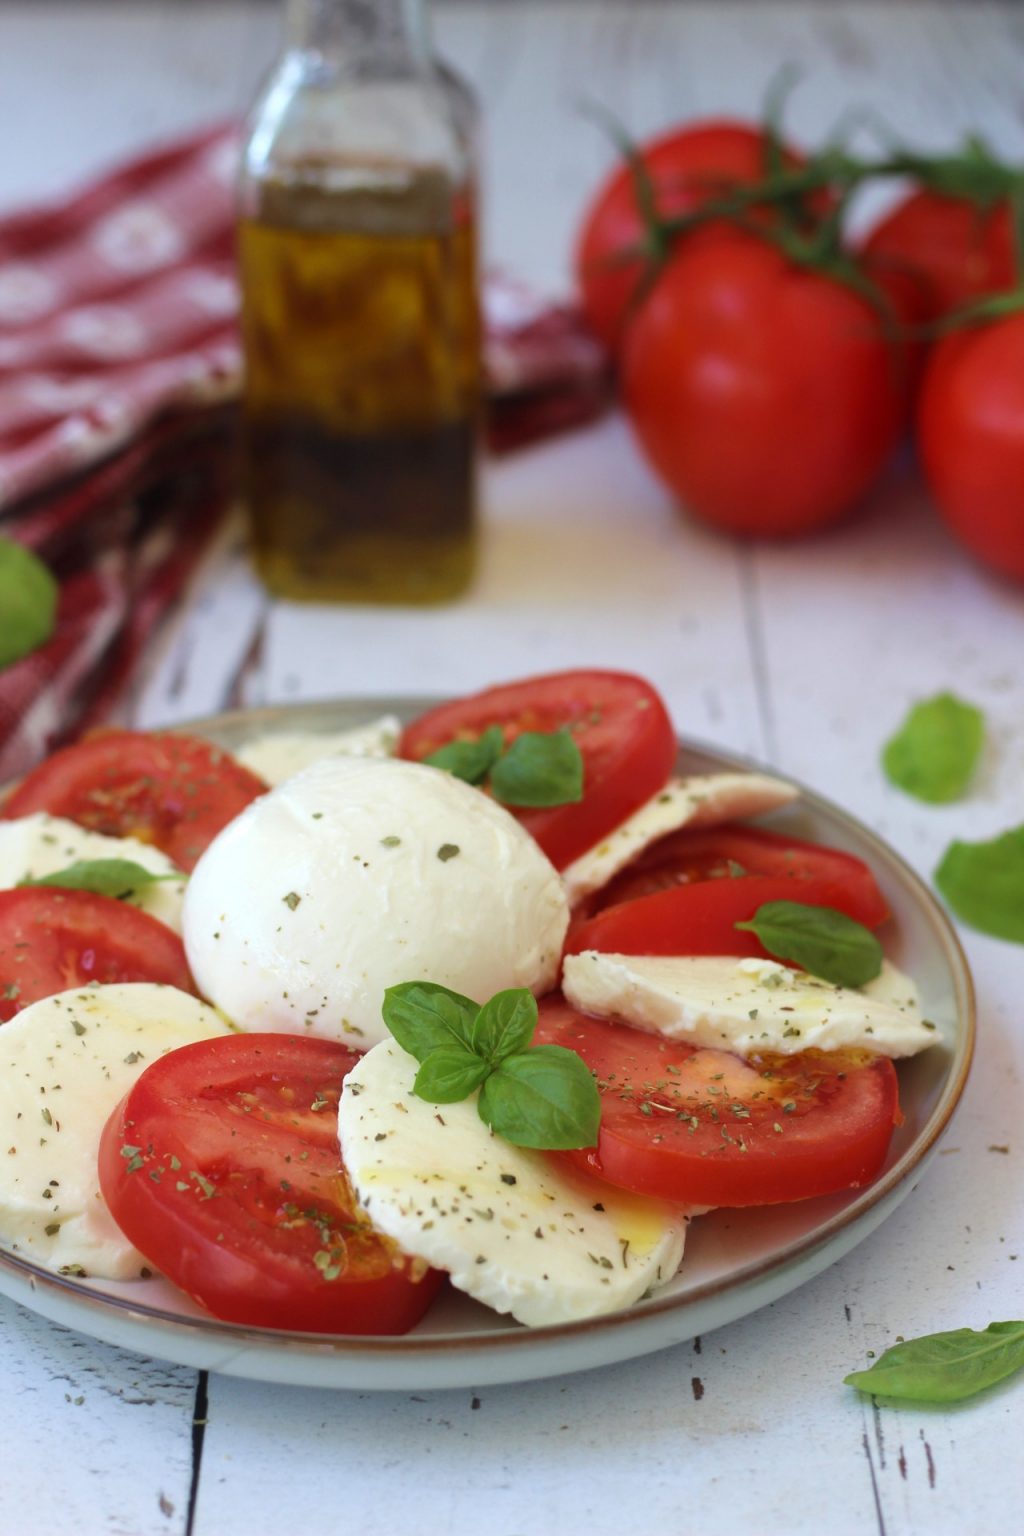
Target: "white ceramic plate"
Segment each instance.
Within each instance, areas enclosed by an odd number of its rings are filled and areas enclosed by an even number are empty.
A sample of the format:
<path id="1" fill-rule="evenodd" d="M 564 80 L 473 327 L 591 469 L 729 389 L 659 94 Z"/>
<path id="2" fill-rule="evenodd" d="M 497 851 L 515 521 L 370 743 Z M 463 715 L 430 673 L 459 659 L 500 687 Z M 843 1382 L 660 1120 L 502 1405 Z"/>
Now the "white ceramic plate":
<path id="1" fill-rule="evenodd" d="M 872 865 L 896 919 L 886 950 L 919 984 L 926 1015 L 939 1026 L 937 1046 L 899 1067 L 904 1124 L 896 1131 L 883 1175 L 863 1191 L 759 1210 L 715 1212 L 692 1223 L 682 1270 L 668 1287 L 625 1313 L 529 1331 L 452 1292 L 445 1293 L 419 1328 L 403 1338 L 345 1338 L 242 1327 L 209 1318 L 163 1280 L 140 1282 L 83 1281 L 57 1277 L 0 1248 L 0 1291 L 44 1316 L 108 1342 L 170 1361 L 264 1381 L 337 1388 L 421 1390 L 523 1381 L 610 1364 L 677 1344 L 747 1315 L 812 1278 L 868 1236 L 907 1194 L 931 1156 L 964 1088 L 974 1043 L 973 989 L 965 958 L 948 920 L 928 889 L 888 846 L 842 810 L 808 791 L 797 805 L 770 818 L 770 825 L 856 853 Z M 390 712 L 410 719 L 432 700 L 370 699 L 235 713 L 187 726 L 230 750 L 269 731 L 340 731 Z M 680 766 L 690 772 L 755 769 L 758 765 L 709 748 L 689 746 L 681 751 Z"/>

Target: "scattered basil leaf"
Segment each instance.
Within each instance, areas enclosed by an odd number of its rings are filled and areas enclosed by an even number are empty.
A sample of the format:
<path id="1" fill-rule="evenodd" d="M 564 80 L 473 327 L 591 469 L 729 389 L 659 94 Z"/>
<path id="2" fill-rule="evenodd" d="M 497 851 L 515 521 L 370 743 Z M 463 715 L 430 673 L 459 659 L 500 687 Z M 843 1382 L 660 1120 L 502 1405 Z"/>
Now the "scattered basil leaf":
<path id="1" fill-rule="evenodd" d="M 544 1045 L 507 1057 L 484 1081 L 478 1102 L 480 1116 L 491 1129 L 513 1144 L 532 1148 L 563 1149 L 595 1146 L 600 1122 L 600 1096 L 595 1080 L 581 1058 L 573 1051 L 554 1045 Z"/>
<path id="2" fill-rule="evenodd" d="M 478 1005 L 470 999 L 438 984 L 424 981 L 414 981 L 393 986 L 385 991 L 382 1006 L 383 1020 L 394 1037 L 404 1049 L 422 1063 L 434 1049 L 455 1045 L 470 1051 L 472 1026 L 478 1012 Z"/>
<path id="3" fill-rule="evenodd" d="M 974 771 L 983 745 L 985 724 L 983 712 L 948 691 L 914 704 L 899 729 L 885 745 L 882 755 L 883 768 L 890 782 L 910 795 L 925 802 L 939 804 L 958 800 L 966 790 Z"/>
<path id="4" fill-rule="evenodd" d="M 536 1027 L 538 1015 L 536 1000 L 528 990 L 520 988 L 499 992 L 480 1008 L 472 1029 L 472 1048 L 479 1056 L 492 1065 L 515 1053 L 525 1050 L 529 1045 Z"/>
<path id="5" fill-rule="evenodd" d="M 993 936 L 1024 944 L 1024 828 L 1023 824 L 990 840 L 974 843 L 954 841 L 946 851 L 935 873 L 936 885 L 956 915 L 971 926 Z"/>
<path id="6" fill-rule="evenodd" d="M 183 872 L 157 874 L 132 860 L 118 858 L 76 861 L 63 870 L 36 878 L 29 877 L 18 883 L 22 886 L 43 886 L 82 890 L 120 899 L 137 894 L 151 884 L 172 881 L 184 881 L 187 877 Z"/>
<path id="7" fill-rule="evenodd" d="M 0 537 L 0 668 L 7 667 L 43 645 L 54 632 L 59 591 L 57 584 L 47 567 L 28 549 L 8 538 Z"/>
<path id="8" fill-rule="evenodd" d="M 422 760 L 428 764 L 442 769 L 474 786 L 481 784 L 501 754 L 505 742 L 501 726 L 488 727 L 477 740 L 455 740 L 446 744 Z"/>
<path id="9" fill-rule="evenodd" d="M 413 1088 L 418 1097 L 433 1103 L 451 1103 L 463 1100 L 479 1086 L 490 1070 L 489 1063 L 457 1044 L 437 1046 L 426 1055 L 415 1078 Z"/>
<path id="10" fill-rule="evenodd" d="M 567 729 L 553 732 L 524 732 L 516 738 L 491 770 L 490 785 L 495 798 L 505 804 L 523 807 L 546 807 L 581 801 L 583 797 L 583 762 L 578 746 Z"/>
<path id="11" fill-rule="evenodd" d="M 982 1332 L 966 1328 L 933 1334 L 902 1342 L 887 1350 L 869 1369 L 854 1372 L 843 1378 L 846 1384 L 875 1395 L 937 1404 L 956 1402 L 970 1397 L 1024 1369 L 1024 1321 L 993 1322 Z"/>
<path id="12" fill-rule="evenodd" d="M 814 976 L 844 987 L 860 987 L 877 977 L 882 970 L 883 950 L 876 936 L 862 924 L 833 908 L 780 900 L 762 904 L 751 920 L 734 923 L 736 928 L 753 932 L 767 951 L 780 959 L 796 962 Z"/>

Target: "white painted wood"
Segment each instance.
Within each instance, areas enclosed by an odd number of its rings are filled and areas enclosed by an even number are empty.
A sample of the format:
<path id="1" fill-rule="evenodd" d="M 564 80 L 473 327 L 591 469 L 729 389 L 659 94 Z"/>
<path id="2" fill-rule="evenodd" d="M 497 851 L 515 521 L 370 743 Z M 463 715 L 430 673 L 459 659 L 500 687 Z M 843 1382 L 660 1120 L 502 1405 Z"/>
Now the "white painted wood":
<path id="1" fill-rule="evenodd" d="M 984 837 L 1024 818 L 1024 598 L 968 565 L 937 523 L 905 465 L 875 495 L 865 517 L 817 542 L 743 551 L 680 520 L 635 458 L 622 423 L 614 421 L 487 467 L 487 529 L 479 585 L 461 605 L 424 614 L 267 605 L 229 531 L 154 653 L 135 718 L 155 725 L 224 706 L 349 692 L 452 691 L 523 672 L 581 663 L 634 666 L 660 683 L 683 730 L 763 757 L 842 802 L 875 826 L 927 877 L 949 836 Z M 979 988 L 981 1032 L 976 1073 L 941 1155 L 898 1215 L 842 1263 L 763 1313 L 661 1357 L 554 1383 L 424 1397 L 319 1394 L 213 1379 L 199 1481 L 194 1536 L 244 1536 L 292 1524 L 300 1507 L 360 1532 L 616 1533 L 649 1523 L 673 1533 L 719 1526 L 787 1536 L 935 1536 L 1024 1525 L 1019 1381 L 955 1412 L 872 1411 L 840 1378 L 898 1336 L 1019 1315 L 1024 1244 L 1019 1099 L 1024 1060 L 1018 998 L 1024 973 L 1019 949 L 965 933 Z M 793 59 L 806 71 L 789 113 L 796 138 L 818 139 L 851 103 L 868 104 L 921 143 L 938 145 L 971 126 L 1020 155 L 1024 29 L 1016 8 L 979 4 L 531 3 L 438 5 L 442 47 L 478 87 L 487 121 L 487 237 L 491 257 L 547 288 L 567 286 L 572 231 L 591 186 L 612 157 L 601 132 L 575 110 L 587 94 L 611 106 L 638 135 L 691 113 L 753 111 L 775 69 Z M 145 140 L 243 107 L 273 50 L 278 18 L 271 5 L 21 1 L 0 10 L 0 98 L 17 132 L 0 164 L 0 204 L 44 195 Z M 1 1536 L 55 1522 L 86 1532 L 186 1532 L 195 1375 L 90 1344 L 3 1303 Z M 987 709 L 993 738 L 974 793 L 961 807 L 920 808 L 884 784 L 877 750 L 910 701 L 949 685 Z"/>

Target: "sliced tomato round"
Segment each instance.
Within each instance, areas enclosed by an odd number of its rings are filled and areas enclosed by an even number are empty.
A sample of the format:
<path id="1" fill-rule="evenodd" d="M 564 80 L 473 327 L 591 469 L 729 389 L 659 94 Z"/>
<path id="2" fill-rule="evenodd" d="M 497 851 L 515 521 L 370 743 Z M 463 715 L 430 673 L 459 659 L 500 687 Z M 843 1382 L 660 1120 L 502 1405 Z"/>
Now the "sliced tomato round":
<path id="1" fill-rule="evenodd" d="M 154 982 L 195 993 L 182 941 L 166 924 L 126 903 L 87 891 L 46 887 L 24 887 L 0 892 L 0 1022 L 4 1022 L 30 1003 L 62 991 L 93 983 Z"/>
<path id="2" fill-rule="evenodd" d="M 617 1187 L 683 1204 L 736 1207 L 788 1202 L 866 1185 L 882 1170 L 894 1125 L 899 1122 L 898 1083 L 890 1060 L 853 1052 L 805 1052 L 791 1057 L 767 1056 L 747 1062 L 726 1052 L 693 1047 L 581 1015 L 557 996 L 542 1000 L 535 1042 L 555 1044 L 577 1051 L 595 1074 L 601 1095 L 601 1124 L 596 1148 L 548 1154 L 583 1168 Z"/>
<path id="3" fill-rule="evenodd" d="M 444 1277 L 401 1254 L 359 1211 L 342 1167 L 337 1130 L 338 1103 L 343 1080 L 359 1055 L 333 1042 L 291 1035 L 253 1034 L 219 1037 L 187 1045 L 160 1058 L 145 1071 L 106 1124 L 100 1145 L 99 1172 L 102 1193 L 118 1225 L 152 1265 L 216 1316 L 248 1325 L 345 1334 L 400 1334 L 421 1318 Z"/>
<path id="4" fill-rule="evenodd" d="M 399 756 L 421 761 L 452 740 L 476 740 L 488 727 L 501 726 L 507 744 L 524 732 L 570 730 L 583 759 L 584 792 L 582 801 L 548 808 L 512 810 L 556 866 L 562 869 L 594 845 L 662 787 L 672 772 L 677 749 L 672 724 L 661 697 L 650 684 L 630 674 L 602 671 L 574 671 L 537 677 L 497 687 L 432 709 L 405 727 L 399 746 Z"/>
<path id="5" fill-rule="evenodd" d="M 800 884 L 800 891 L 790 891 L 790 899 L 805 900 L 810 883 L 824 883 L 833 888 L 824 904 L 836 906 L 858 921 L 875 928 L 888 917 L 888 907 L 871 870 L 864 861 L 844 851 L 811 843 L 762 828 L 739 824 L 730 824 L 708 829 L 682 830 L 659 840 L 588 902 L 590 912 L 676 886 L 741 875 L 787 877 Z"/>
<path id="6" fill-rule="evenodd" d="M 852 917 L 845 887 L 830 880 L 811 877 L 801 880 L 798 887 L 791 876 L 748 876 L 704 880 L 694 884 L 678 885 L 610 906 L 570 927 L 564 953 L 575 954 L 587 949 L 619 954 L 764 956 L 768 954 L 752 932 L 735 928 L 736 923 L 749 921 L 765 902 L 797 899 L 807 905 L 834 907 Z"/>
<path id="7" fill-rule="evenodd" d="M 55 753 L 30 772 L 6 802 L 1 813 L 7 820 L 41 811 L 67 818 L 93 831 L 116 836 L 132 836 L 161 848 L 181 868 L 190 872 L 215 835 L 268 787 L 261 780 L 211 743 L 186 736 L 110 730 L 87 738 Z"/>

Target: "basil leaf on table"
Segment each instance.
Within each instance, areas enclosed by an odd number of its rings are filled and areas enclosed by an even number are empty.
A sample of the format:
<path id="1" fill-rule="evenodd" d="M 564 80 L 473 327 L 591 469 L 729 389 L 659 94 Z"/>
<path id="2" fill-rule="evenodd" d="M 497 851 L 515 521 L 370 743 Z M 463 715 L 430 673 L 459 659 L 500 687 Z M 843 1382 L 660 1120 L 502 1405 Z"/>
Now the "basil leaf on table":
<path id="1" fill-rule="evenodd" d="M 479 1086 L 490 1070 L 488 1063 L 475 1054 L 456 1044 L 437 1046 L 425 1056 L 415 1079 L 413 1089 L 417 1096 L 433 1103 L 450 1103 L 462 1101 Z"/>
<path id="2" fill-rule="evenodd" d="M 583 799 L 583 764 L 578 745 L 566 729 L 553 732 L 524 732 L 516 738 L 491 770 L 490 785 L 495 798 L 507 805 L 538 808 L 577 802 Z"/>
<path id="3" fill-rule="evenodd" d="M 882 757 L 883 768 L 891 783 L 916 798 L 932 804 L 948 803 L 960 798 L 967 788 L 976 766 L 983 745 L 985 723 L 982 711 L 948 692 L 944 692 L 914 705 L 899 729 L 884 746 Z"/>
<path id="4" fill-rule="evenodd" d="M 595 1080 L 581 1058 L 573 1051 L 554 1045 L 544 1045 L 506 1058 L 485 1080 L 480 1092 L 479 1115 L 492 1130 L 514 1144 L 531 1148 L 569 1149 L 596 1145 L 600 1118 L 600 1096 Z"/>
<path id="5" fill-rule="evenodd" d="M 42 646 L 54 633 L 59 592 L 57 584 L 49 570 L 30 550 L 8 538 L 0 537 L 0 669 L 10 665 Z"/>
<path id="6" fill-rule="evenodd" d="M 132 860 L 116 858 L 75 862 L 63 870 L 38 878 L 29 877 L 18 883 L 23 887 L 44 886 L 87 891 L 119 899 L 136 894 L 151 884 L 172 881 L 183 881 L 187 878 L 184 872 L 158 874 Z"/>
<path id="7" fill-rule="evenodd" d="M 767 951 L 780 959 L 796 962 L 812 975 L 840 986 L 855 988 L 865 985 L 882 973 L 883 952 L 879 941 L 867 927 L 835 909 L 782 900 L 762 904 L 751 920 L 736 922 L 735 928 L 753 932 Z"/>
<path id="8" fill-rule="evenodd" d="M 992 936 L 1024 944 L 1024 828 L 1023 824 L 990 840 L 974 843 L 954 841 L 945 852 L 934 876 L 937 887 L 956 915 L 971 926 Z"/>
<path id="9" fill-rule="evenodd" d="M 538 1015 L 536 1000 L 528 990 L 520 988 L 499 992 L 480 1008 L 472 1030 L 472 1048 L 483 1059 L 493 1064 L 528 1047 L 536 1027 Z"/>
<path id="10" fill-rule="evenodd" d="M 500 726 L 491 726 L 477 740 L 453 740 L 422 760 L 427 764 L 440 768 L 474 786 L 480 785 L 485 779 L 503 750 L 504 741 L 503 732 Z"/>
<path id="11" fill-rule="evenodd" d="M 874 1395 L 938 1404 L 962 1401 L 1024 1369 L 1024 1321 L 993 1322 L 982 1332 L 966 1328 L 929 1335 L 900 1343 L 887 1350 L 869 1369 L 850 1373 L 843 1382 Z"/>
<path id="12" fill-rule="evenodd" d="M 437 983 L 414 981 L 393 986 L 385 990 L 382 1008 L 383 1020 L 394 1037 L 404 1049 L 422 1063 L 431 1052 L 442 1047 L 458 1046 L 467 1051 L 471 1050 L 471 1030 L 478 1011 L 477 1003 Z"/>

